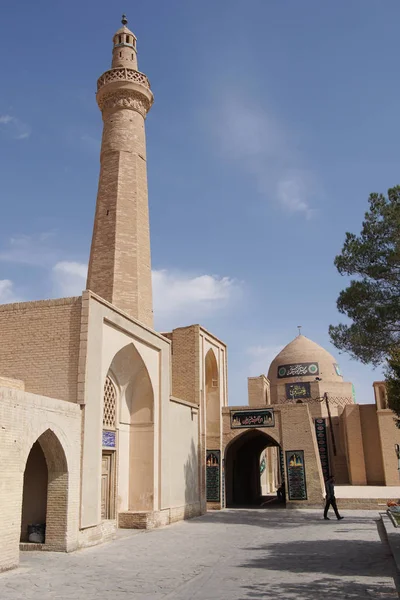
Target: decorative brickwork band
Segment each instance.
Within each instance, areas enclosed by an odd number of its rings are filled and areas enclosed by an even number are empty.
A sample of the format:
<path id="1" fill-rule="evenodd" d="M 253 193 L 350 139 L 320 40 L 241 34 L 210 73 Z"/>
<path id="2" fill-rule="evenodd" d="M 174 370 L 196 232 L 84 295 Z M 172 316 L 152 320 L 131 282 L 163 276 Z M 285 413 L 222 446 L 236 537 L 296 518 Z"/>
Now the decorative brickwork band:
<path id="1" fill-rule="evenodd" d="M 130 109 L 140 113 L 144 118 L 151 105 L 146 96 L 132 90 L 126 90 L 120 89 L 101 96 L 98 100 L 99 107 L 102 112 L 107 112 L 111 110 L 122 109 Z"/>

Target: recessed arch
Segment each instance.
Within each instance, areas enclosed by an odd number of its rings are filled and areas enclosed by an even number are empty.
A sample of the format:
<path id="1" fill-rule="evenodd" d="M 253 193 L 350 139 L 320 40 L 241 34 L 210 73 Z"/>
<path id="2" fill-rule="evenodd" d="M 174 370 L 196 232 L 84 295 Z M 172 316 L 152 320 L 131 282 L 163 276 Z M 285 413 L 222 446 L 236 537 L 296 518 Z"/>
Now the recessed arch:
<path id="1" fill-rule="evenodd" d="M 263 430 L 257 429 L 249 429 L 235 436 L 227 445 L 225 451 L 225 468 L 226 506 L 235 506 L 258 505 L 261 499 L 260 470 L 260 456 L 263 450 L 267 447 L 274 447 L 279 446 L 278 442 L 270 435 Z"/>
<path id="2" fill-rule="evenodd" d="M 220 388 L 218 364 L 214 350 L 210 348 L 207 353 L 205 359 L 205 385 L 206 431 L 207 437 L 220 437 L 221 406 L 220 408 Z"/>
<path id="3" fill-rule="evenodd" d="M 28 525 L 45 524 L 45 547 L 56 550 L 65 550 L 67 545 L 68 491 L 68 482 L 69 478 L 67 458 L 63 446 L 58 437 L 52 429 L 48 428 L 35 440 L 31 447 L 25 464 L 23 490 L 21 521 L 21 541 L 29 541 Z"/>
<path id="4" fill-rule="evenodd" d="M 139 511 L 152 510 L 154 502 L 154 391 L 148 370 L 144 361 L 134 344 L 129 343 L 118 351 L 112 360 L 107 374 L 112 380 L 118 391 L 117 423 L 118 435 L 117 461 L 118 465 L 118 486 L 119 510 Z"/>

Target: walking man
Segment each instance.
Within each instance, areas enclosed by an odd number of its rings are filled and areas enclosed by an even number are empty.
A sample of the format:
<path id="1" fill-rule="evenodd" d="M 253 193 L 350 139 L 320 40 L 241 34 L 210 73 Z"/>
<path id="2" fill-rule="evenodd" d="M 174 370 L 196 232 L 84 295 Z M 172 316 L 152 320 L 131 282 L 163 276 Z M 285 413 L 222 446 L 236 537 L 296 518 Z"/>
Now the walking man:
<path id="1" fill-rule="evenodd" d="M 338 520 L 344 519 L 339 513 L 336 502 L 335 494 L 334 489 L 334 477 L 331 475 L 329 475 L 325 483 L 326 493 L 326 502 L 324 512 L 324 519 L 329 521 L 328 512 L 330 505 L 333 509 Z"/>

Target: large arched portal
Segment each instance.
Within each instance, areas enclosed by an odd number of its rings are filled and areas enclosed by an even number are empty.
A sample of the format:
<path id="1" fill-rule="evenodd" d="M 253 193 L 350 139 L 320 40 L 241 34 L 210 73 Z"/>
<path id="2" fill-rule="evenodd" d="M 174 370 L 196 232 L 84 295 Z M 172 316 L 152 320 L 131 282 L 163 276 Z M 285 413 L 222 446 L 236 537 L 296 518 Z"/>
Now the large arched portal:
<path id="1" fill-rule="evenodd" d="M 118 454 L 114 463 L 118 462 L 118 511 L 152 511 L 154 507 L 154 394 L 148 370 L 136 347 L 131 343 L 120 350 L 115 356 L 110 366 L 108 377 L 112 379 L 118 391 L 117 396 L 118 400 L 115 415 L 118 431 Z M 103 464 L 107 459 L 107 451 L 103 451 Z M 115 476 L 111 473 L 109 479 L 110 483 L 115 480 Z M 114 459 L 110 453 L 110 465 Z"/>
<path id="2" fill-rule="evenodd" d="M 28 456 L 24 473 L 23 493 L 21 523 L 21 542 L 36 541 L 43 541 L 48 548 L 61 551 L 66 550 L 67 538 L 68 490 L 68 474 L 67 461 L 62 445 L 53 431 L 48 429 L 41 435 L 33 445 Z M 27 527 L 37 525 L 43 526 L 35 530 Z M 31 531 L 34 535 L 30 541 L 29 537 Z M 39 538 L 44 533 L 44 539 Z"/>
<path id="3" fill-rule="evenodd" d="M 225 456 L 226 505 L 227 507 L 257 505 L 261 504 L 262 493 L 260 479 L 260 456 L 262 451 L 267 447 L 278 446 L 277 442 L 270 436 L 258 429 L 253 429 L 245 432 L 230 442 L 226 449 Z"/>

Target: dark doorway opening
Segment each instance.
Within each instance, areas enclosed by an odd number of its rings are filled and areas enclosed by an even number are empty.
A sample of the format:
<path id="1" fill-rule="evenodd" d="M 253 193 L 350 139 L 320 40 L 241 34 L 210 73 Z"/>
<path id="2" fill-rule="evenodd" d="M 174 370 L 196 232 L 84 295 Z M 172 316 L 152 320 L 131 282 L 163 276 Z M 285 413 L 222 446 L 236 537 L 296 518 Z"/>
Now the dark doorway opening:
<path id="1" fill-rule="evenodd" d="M 22 511 L 20 542 L 28 542 L 28 526 L 32 524 L 44 524 L 46 521 L 47 499 L 48 477 L 48 470 L 44 453 L 38 441 L 33 444 L 33 445 L 27 460 L 26 467 L 24 475 Z"/>
<path id="2" fill-rule="evenodd" d="M 26 462 L 23 484 L 22 497 L 21 532 L 20 540 L 24 543 L 36 543 L 40 550 L 43 543 L 47 550 L 66 551 L 68 542 L 67 529 L 68 501 L 69 491 L 69 476 L 67 462 L 63 447 L 53 430 L 47 429 L 32 446 Z"/>
<path id="3" fill-rule="evenodd" d="M 260 430 L 250 430 L 245 432 L 230 443 L 226 450 L 225 459 L 226 497 L 226 507 L 233 507 L 258 506 L 264 505 L 265 499 L 262 495 L 260 476 L 260 457 L 261 453 L 266 447 L 273 446 L 279 446 L 275 440 Z"/>

